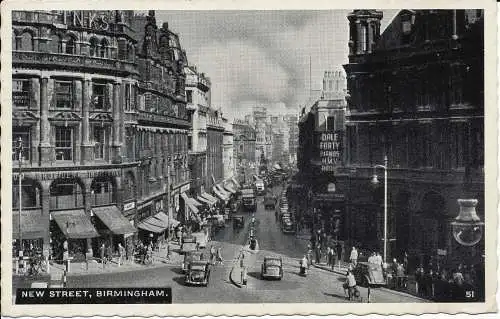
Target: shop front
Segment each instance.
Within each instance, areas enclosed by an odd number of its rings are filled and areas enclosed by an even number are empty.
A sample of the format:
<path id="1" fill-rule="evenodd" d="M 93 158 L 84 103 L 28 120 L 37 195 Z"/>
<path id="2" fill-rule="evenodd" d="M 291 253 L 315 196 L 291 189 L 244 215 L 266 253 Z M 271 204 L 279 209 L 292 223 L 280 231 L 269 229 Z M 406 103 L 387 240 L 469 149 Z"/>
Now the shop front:
<path id="1" fill-rule="evenodd" d="M 98 248 L 104 242 L 106 246 L 112 247 L 112 251 L 118 251 L 118 244 L 121 244 L 124 248 L 131 244 L 127 242 L 127 238 L 132 238 L 134 234 L 137 230 L 126 217 L 124 217 L 119 208 L 114 205 L 109 206 L 95 207 L 91 209 L 91 220 L 101 236 L 99 244 L 95 239 L 93 245 L 94 252 L 98 252 Z"/>
<path id="2" fill-rule="evenodd" d="M 138 206 L 137 218 L 138 239 L 144 243 L 148 243 L 152 242 L 155 243 L 163 241 L 168 238 L 169 220 L 168 215 L 165 214 L 164 209 L 164 196 L 162 195 Z"/>
<path id="3" fill-rule="evenodd" d="M 16 210 L 12 216 L 12 220 L 13 256 L 16 256 L 19 246 L 19 238 L 22 237 L 24 256 L 30 256 L 36 253 L 42 252 L 44 249 L 44 244 L 47 245 L 48 241 L 43 239 L 48 235 L 48 224 L 49 220 L 47 216 L 42 215 L 41 209 L 37 209 L 35 210 L 23 210 L 21 216 L 21 229 L 19 226 L 19 215 Z M 43 253 L 48 256 L 48 250 Z M 21 231 L 21 236 L 18 235 Z"/>
<path id="4" fill-rule="evenodd" d="M 99 234 L 92 223 L 90 217 L 86 215 L 83 209 L 75 209 L 73 210 L 68 210 L 54 211 L 50 213 L 51 217 L 51 222 L 50 227 L 52 243 L 52 257 L 57 261 L 61 261 L 66 258 L 69 257 L 76 261 L 86 260 L 86 252 L 92 249 L 91 243 L 91 239 L 99 237 Z"/>

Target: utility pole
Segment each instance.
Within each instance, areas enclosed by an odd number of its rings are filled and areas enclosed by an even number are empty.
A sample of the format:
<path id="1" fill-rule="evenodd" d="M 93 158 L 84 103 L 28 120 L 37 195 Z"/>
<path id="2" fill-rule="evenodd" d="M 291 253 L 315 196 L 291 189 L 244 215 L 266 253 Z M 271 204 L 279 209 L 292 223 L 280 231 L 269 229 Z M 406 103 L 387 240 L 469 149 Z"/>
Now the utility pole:
<path id="1" fill-rule="evenodd" d="M 18 157 L 19 171 L 18 175 L 19 201 L 18 223 L 19 243 L 19 249 L 18 253 L 19 261 L 18 261 L 20 264 L 24 256 L 23 255 L 23 249 L 22 228 L 21 224 L 22 204 L 22 173 L 21 171 L 22 167 L 23 153 L 22 155 L 23 147 L 23 142 L 21 137 L 19 137 L 17 143 Z"/>

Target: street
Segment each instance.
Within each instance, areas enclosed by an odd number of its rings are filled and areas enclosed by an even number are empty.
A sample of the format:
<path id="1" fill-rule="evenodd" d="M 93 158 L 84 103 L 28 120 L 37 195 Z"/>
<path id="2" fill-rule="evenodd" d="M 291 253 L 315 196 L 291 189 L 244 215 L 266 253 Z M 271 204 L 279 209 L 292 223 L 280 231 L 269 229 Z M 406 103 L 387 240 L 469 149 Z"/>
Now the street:
<path id="1" fill-rule="evenodd" d="M 172 287 L 173 295 L 173 303 L 230 303 L 234 302 L 261 303 L 317 302 L 321 303 L 336 302 L 346 302 L 342 285 L 344 280 L 343 276 L 327 271 L 311 267 L 306 278 L 299 276 L 299 259 L 304 253 L 308 241 L 289 234 L 283 234 L 280 229 L 273 210 L 264 210 L 262 198 L 258 198 L 258 209 L 255 213 L 257 238 L 259 242 L 260 250 L 252 254 L 247 254 L 248 277 L 248 285 L 240 289 L 230 282 L 229 275 L 233 262 L 238 256 L 248 238 L 249 224 L 252 216 L 251 212 L 246 213 L 245 225 L 243 229 L 235 231 L 229 222 L 223 230 L 218 232 L 211 244 L 222 248 L 225 264 L 213 266 L 208 287 L 192 287 L 184 285 L 184 276 L 181 272 L 180 266 L 167 265 L 163 267 L 147 268 L 127 272 L 73 276 L 68 279 L 68 287 L 77 287 Z M 284 275 L 282 281 L 264 280 L 260 279 L 260 267 L 265 256 L 279 256 L 283 257 Z M 421 300 L 408 295 L 395 293 L 385 289 L 372 290 L 372 302 L 417 302 Z M 361 287 L 362 297 L 367 295 L 366 289 Z M 274 189 L 274 194 L 280 194 L 280 187 Z"/>

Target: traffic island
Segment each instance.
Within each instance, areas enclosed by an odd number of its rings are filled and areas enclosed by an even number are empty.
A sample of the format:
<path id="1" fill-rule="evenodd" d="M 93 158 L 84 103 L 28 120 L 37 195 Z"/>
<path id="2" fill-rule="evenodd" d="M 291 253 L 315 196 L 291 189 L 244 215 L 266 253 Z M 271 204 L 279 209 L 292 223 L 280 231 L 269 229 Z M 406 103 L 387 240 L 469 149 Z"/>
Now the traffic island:
<path id="1" fill-rule="evenodd" d="M 249 245 L 245 245 L 241 251 L 238 257 L 233 264 L 229 276 L 230 282 L 239 288 L 241 288 L 245 285 L 242 284 L 243 277 L 248 277 L 246 274 L 242 277 L 242 272 L 244 269 L 248 270 L 250 266 L 252 266 L 255 262 L 257 253 L 259 252 L 259 246 L 257 241 L 255 250 L 250 249 Z M 242 269 L 241 264 L 242 255 L 244 260 L 243 263 L 243 267 Z"/>

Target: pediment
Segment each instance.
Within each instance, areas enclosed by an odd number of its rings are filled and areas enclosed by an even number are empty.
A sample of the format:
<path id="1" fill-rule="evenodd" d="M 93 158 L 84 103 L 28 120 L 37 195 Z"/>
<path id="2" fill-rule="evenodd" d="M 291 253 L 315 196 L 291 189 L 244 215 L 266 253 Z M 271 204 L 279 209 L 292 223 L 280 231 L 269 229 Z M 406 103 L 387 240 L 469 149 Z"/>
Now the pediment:
<path id="1" fill-rule="evenodd" d="M 30 111 L 14 111 L 12 115 L 12 119 L 15 121 L 38 121 L 39 117 L 37 115 Z"/>
<path id="2" fill-rule="evenodd" d="M 95 121 L 113 121 L 113 119 L 109 113 L 92 113 L 89 117 L 90 120 Z"/>
<path id="3" fill-rule="evenodd" d="M 51 118 L 52 120 L 67 121 L 77 121 L 81 120 L 81 118 L 77 113 L 73 112 L 58 112 Z"/>

